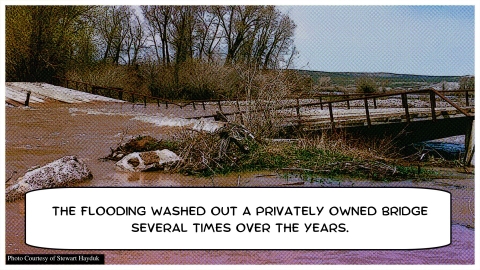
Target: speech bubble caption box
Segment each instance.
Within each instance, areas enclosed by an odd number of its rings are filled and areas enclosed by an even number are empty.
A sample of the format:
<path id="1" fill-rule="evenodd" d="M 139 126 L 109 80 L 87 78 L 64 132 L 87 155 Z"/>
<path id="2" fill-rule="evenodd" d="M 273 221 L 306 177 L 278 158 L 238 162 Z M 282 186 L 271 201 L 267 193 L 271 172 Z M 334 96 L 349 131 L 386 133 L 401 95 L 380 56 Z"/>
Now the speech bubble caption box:
<path id="1" fill-rule="evenodd" d="M 57 188 L 28 192 L 26 198 L 26 244 L 37 247 L 60 249 L 123 249 L 133 250 L 140 249 L 261 249 L 277 250 L 288 249 L 421 249 L 445 246 L 451 244 L 451 194 L 441 190 L 418 188 Z"/>

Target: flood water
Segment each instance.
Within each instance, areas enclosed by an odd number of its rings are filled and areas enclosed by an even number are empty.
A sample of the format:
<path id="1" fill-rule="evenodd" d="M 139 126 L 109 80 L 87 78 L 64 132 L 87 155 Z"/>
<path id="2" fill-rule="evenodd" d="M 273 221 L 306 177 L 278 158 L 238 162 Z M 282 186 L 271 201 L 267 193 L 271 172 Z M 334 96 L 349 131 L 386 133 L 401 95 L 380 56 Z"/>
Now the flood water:
<path id="1" fill-rule="evenodd" d="M 115 148 L 124 137 L 147 134 L 160 139 L 179 130 L 175 127 L 162 127 L 132 119 L 137 115 L 178 116 L 190 116 L 206 112 L 194 111 L 190 108 L 158 108 L 154 106 L 144 108 L 140 106 L 108 104 L 71 105 L 55 103 L 33 109 L 17 108 L 6 108 L 6 160 L 5 177 L 12 182 L 34 166 L 41 166 L 66 155 L 75 155 L 84 160 L 94 176 L 92 180 L 77 184 L 77 186 L 145 186 L 232 187 L 280 186 L 304 188 L 317 187 L 420 187 L 446 190 L 452 194 L 452 243 L 447 247 L 421 250 L 371 250 L 182 250 L 100 250 L 96 251 L 88 250 L 54 250 L 31 247 L 25 244 L 25 211 L 24 200 L 6 203 L 6 253 L 51 254 L 63 253 L 67 254 L 92 253 L 105 254 L 106 264 L 312 264 L 474 264 L 474 176 L 457 168 L 432 168 L 441 171 L 439 178 L 429 181 L 407 181 L 377 182 L 368 180 L 348 179 L 317 179 L 312 182 L 303 180 L 299 177 L 292 175 L 287 178 L 273 172 L 244 173 L 212 178 L 201 178 L 161 172 L 127 173 L 115 171 L 112 161 L 100 161 L 99 158 L 106 156 L 110 153 L 110 148 Z"/>

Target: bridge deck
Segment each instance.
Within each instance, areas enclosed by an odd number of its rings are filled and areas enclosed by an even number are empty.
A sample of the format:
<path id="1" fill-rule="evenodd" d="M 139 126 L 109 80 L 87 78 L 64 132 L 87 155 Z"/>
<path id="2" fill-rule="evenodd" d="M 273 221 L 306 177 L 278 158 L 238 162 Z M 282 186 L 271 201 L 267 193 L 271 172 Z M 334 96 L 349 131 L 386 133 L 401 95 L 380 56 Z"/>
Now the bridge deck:
<path id="1" fill-rule="evenodd" d="M 332 128 L 332 124 L 329 111 L 324 109 L 306 112 L 303 112 L 300 117 L 290 117 L 286 118 L 286 126 L 300 125 L 303 130 L 329 129 Z M 334 120 L 333 124 L 335 128 L 342 128 L 358 126 L 368 126 L 368 121 L 365 113 L 365 109 L 336 109 L 332 111 Z M 380 108 L 378 109 L 369 109 L 371 125 L 378 125 L 394 123 L 407 122 L 404 108 Z M 409 111 L 410 121 L 427 121 L 432 120 L 431 108 L 410 108 Z M 465 117 L 465 115 L 453 107 L 451 108 L 435 108 L 436 119 L 445 119 L 450 118 Z M 473 116 L 474 114 L 474 107 L 461 107 L 466 111 Z"/>

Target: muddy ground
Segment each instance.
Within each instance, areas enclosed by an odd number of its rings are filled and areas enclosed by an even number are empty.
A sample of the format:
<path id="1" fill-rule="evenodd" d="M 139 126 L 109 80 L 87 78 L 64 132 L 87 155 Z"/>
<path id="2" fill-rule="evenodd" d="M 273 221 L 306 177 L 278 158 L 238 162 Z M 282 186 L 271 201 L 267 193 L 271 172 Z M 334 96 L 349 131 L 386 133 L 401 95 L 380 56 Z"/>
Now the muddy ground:
<path id="1" fill-rule="evenodd" d="M 24 200 L 6 203 L 6 253 L 39 253 L 43 254 L 64 253 L 92 253 L 105 254 L 106 264 L 474 264 L 474 175 L 459 168 L 431 168 L 439 172 L 438 178 L 428 181 L 419 181 L 415 180 L 388 182 L 376 182 L 368 180 L 348 179 L 319 179 L 312 183 L 293 176 L 285 178 L 273 172 L 260 172 L 210 178 L 198 178 L 159 172 L 137 173 L 123 173 L 114 170 L 113 161 L 100 161 L 99 158 L 104 157 L 127 136 L 150 135 L 159 139 L 177 131 L 180 127 L 160 126 L 138 120 L 138 115 L 146 115 L 155 117 L 170 116 L 191 116 L 206 112 L 194 111 L 190 106 L 183 109 L 172 106 L 168 109 L 151 104 L 145 108 L 138 105 L 109 103 L 71 104 L 53 102 L 32 108 L 6 107 L 6 160 L 5 177 L 12 182 L 33 166 L 46 164 L 65 155 L 75 155 L 84 160 L 94 176 L 91 181 L 78 184 L 77 186 L 188 186 L 196 187 L 213 186 L 231 187 L 240 186 L 277 186 L 302 182 L 297 188 L 306 188 L 314 186 L 357 187 L 424 187 L 445 190 L 452 194 L 452 244 L 446 247 L 422 250 L 400 251 L 322 250 L 244 251 L 240 250 L 192 251 L 165 250 L 161 251 L 121 251 L 117 250 L 97 251 L 88 250 L 84 251 L 51 250 L 32 247 L 25 244 L 25 213 Z M 206 106 L 214 113 L 215 108 Z"/>

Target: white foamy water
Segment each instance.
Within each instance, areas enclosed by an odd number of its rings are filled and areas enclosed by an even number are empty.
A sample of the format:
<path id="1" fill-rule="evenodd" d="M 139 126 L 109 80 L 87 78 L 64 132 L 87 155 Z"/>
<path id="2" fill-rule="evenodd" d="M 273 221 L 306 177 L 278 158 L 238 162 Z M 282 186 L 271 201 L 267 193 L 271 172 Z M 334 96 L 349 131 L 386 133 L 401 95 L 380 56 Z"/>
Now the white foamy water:
<path id="1" fill-rule="evenodd" d="M 170 116 L 164 116 L 160 114 L 150 115 L 132 111 L 130 112 L 119 112 L 114 110 L 104 109 L 91 109 L 69 108 L 69 113 L 73 116 L 81 114 L 94 115 L 116 115 L 129 116 L 133 117 L 130 120 L 140 121 L 153 124 L 157 126 L 180 127 L 188 128 L 199 131 L 214 132 L 221 128 L 225 126 L 225 123 L 203 119 L 187 119 L 178 117 Z"/>
<path id="2" fill-rule="evenodd" d="M 210 121 L 202 119 L 188 119 L 172 117 L 167 117 L 145 116 L 138 116 L 132 119 L 137 120 L 145 122 L 154 124 L 158 126 L 184 127 L 200 131 L 214 132 L 216 131 L 225 125 L 223 122 Z"/>

